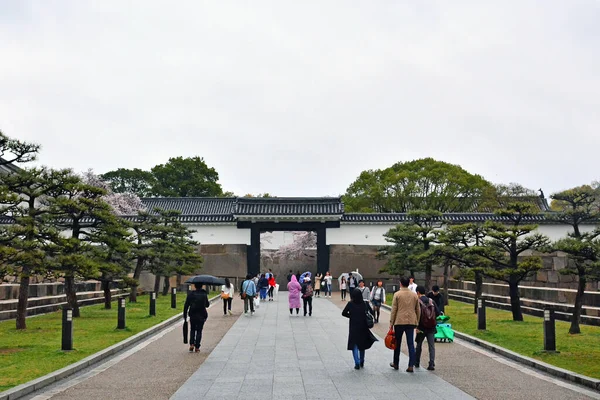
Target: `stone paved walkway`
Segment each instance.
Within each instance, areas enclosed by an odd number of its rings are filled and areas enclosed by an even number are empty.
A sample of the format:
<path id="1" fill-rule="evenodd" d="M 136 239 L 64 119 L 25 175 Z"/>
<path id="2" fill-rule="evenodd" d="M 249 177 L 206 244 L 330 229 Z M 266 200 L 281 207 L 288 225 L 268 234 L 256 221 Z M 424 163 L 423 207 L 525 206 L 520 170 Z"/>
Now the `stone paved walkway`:
<path id="1" fill-rule="evenodd" d="M 390 368 L 391 351 L 380 341 L 367 351 L 365 368 L 357 371 L 353 369 L 354 364 L 351 353 L 347 350 L 348 320 L 342 317 L 340 309 L 333 303 L 325 299 L 315 299 L 313 317 L 294 316 L 290 317 L 287 307 L 287 292 L 282 292 L 278 302 L 263 303 L 254 316 L 240 317 L 202 365 L 170 399 L 177 399 L 271 399 L 388 399 L 468 399 L 472 397 L 443 380 L 434 374 L 422 369 L 412 374 Z M 401 366 L 407 363 L 406 355 L 402 355 Z"/>

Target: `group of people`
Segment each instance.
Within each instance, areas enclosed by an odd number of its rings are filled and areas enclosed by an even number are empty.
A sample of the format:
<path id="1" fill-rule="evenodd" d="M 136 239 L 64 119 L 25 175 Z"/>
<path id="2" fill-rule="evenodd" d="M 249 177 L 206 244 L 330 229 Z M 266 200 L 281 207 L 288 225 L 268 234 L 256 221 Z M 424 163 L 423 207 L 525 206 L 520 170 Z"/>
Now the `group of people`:
<path id="1" fill-rule="evenodd" d="M 427 369 L 431 371 L 435 370 L 435 347 L 436 317 L 444 313 L 444 300 L 438 286 L 434 286 L 428 295 L 425 288 L 416 284 L 413 277 L 400 279 L 400 290 L 394 293 L 390 318 L 390 330 L 393 330 L 396 342 L 391 367 L 398 371 L 401 345 L 404 335 L 406 338 L 409 356 L 407 372 L 414 372 L 414 367 L 419 368 L 423 342 L 427 340 L 429 352 L 429 363 Z M 382 281 L 378 281 L 376 286 L 370 290 L 362 279 L 357 281 L 350 274 L 348 280 L 341 278 L 342 301 L 346 299 L 346 292 L 350 293 L 350 300 L 342 311 L 342 316 L 349 318 L 349 332 L 347 348 L 352 351 L 356 370 L 364 367 L 365 353 L 377 340 L 369 329 L 380 320 L 380 309 L 386 298 L 386 292 Z M 325 297 L 331 297 L 331 276 L 328 271 L 325 275 L 317 274 L 313 283 L 310 276 L 304 276 L 301 284 L 298 276 L 290 271 L 288 278 L 288 300 L 290 316 L 294 310 L 298 316 L 302 302 L 304 316 L 312 316 L 312 296 L 318 296 L 322 287 L 325 292 Z M 188 293 L 184 307 L 184 321 L 189 316 L 191 325 L 190 329 L 189 352 L 199 352 L 204 324 L 208 316 L 207 309 L 209 305 L 208 294 L 199 284 L 195 284 L 196 290 Z M 275 276 L 270 271 L 257 277 L 248 274 L 240 287 L 240 295 L 244 302 L 244 312 L 255 314 L 254 299 L 258 297 L 263 301 L 268 298 L 272 302 L 275 285 Z M 231 314 L 231 307 L 234 294 L 234 287 L 227 277 L 221 289 L 224 315 Z"/>
<path id="2" fill-rule="evenodd" d="M 408 366 L 406 372 L 414 373 L 414 368 L 420 368 L 423 341 L 427 340 L 429 352 L 429 363 L 427 369 L 431 371 L 435 370 L 435 350 L 436 318 L 444 312 L 444 301 L 437 285 L 432 287 L 432 292 L 426 295 L 426 289 L 422 286 L 416 285 L 412 278 L 402 278 L 400 290 L 394 294 L 390 319 L 390 328 L 394 333 L 396 344 L 391 367 L 398 371 L 402 337 L 406 336 L 409 357 Z M 364 368 L 365 352 L 377 340 L 370 330 L 369 318 L 373 318 L 373 324 L 379 322 L 381 305 L 385 302 L 385 288 L 380 280 L 372 290 L 365 286 L 363 281 L 359 279 L 357 288 L 350 290 L 351 300 L 342 311 L 342 315 L 350 319 L 347 349 L 352 351 L 355 363 L 355 369 Z"/>
<path id="3" fill-rule="evenodd" d="M 304 316 L 312 316 L 312 303 L 313 297 L 320 297 L 321 287 L 323 290 L 326 298 L 331 296 L 332 277 L 329 271 L 324 275 L 318 272 L 315 276 L 313 283 L 310 275 L 305 275 L 302 279 L 302 283 L 300 283 L 301 275 L 298 273 L 294 275 L 291 270 L 287 277 L 288 281 L 287 287 L 288 291 L 288 302 L 290 315 L 293 315 L 294 308 L 296 311 L 296 315 L 299 315 L 301 300 L 302 298 L 303 312 Z"/>
<path id="4" fill-rule="evenodd" d="M 251 315 L 255 314 L 255 297 L 260 301 L 270 301 L 274 301 L 274 295 L 277 285 L 275 276 L 270 269 L 269 272 L 260 274 L 254 277 L 250 274 L 247 275 L 245 280 L 241 284 L 240 289 L 241 297 L 244 302 L 244 314 L 248 314 L 249 310 Z"/>

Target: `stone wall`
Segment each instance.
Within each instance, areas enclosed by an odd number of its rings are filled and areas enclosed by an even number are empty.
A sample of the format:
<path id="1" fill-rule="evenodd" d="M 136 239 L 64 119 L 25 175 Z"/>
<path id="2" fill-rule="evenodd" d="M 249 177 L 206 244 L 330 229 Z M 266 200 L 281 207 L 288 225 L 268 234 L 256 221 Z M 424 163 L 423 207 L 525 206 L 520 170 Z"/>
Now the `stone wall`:
<path id="1" fill-rule="evenodd" d="M 53 283 L 44 283 L 30 284 L 29 289 L 28 298 L 34 298 L 61 295 L 65 293 L 63 282 L 55 282 Z M 0 300 L 5 300 L 18 299 L 19 291 L 19 284 L 2 284 L 0 287 Z M 102 291 L 101 282 L 97 281 L 86 281 L 84 282 L 80 282 L 76 284 L 77 293 L 86 292 Z M 115 289 L 119 284 L 115 282 L 111 284 L 111 288 Z"/>
<path id="2" fill-rule="evenodd" d="M 335 278 L 342 273 L 357 270 L 361 273 L 367 282 L 383 279 L 386 286 L 398 285 L 398 277 L 378 272 L 385 264 L 385 260 L 376 259 L 378 246 L 360 245 L 330 245 L 330 272 Z M 243 278 L 246 274 L 247 256 L 246 245 L 201 245 L 199 251 L 204 258 L 203 268 L 198 273 L 234 278 Z M 543 269 L 522 283 L 527 286 L 572 289 L 577 289 L 577 277 L 560 274 L 560 270 L 564 269 L 568 261 L 567 255 L 560 253 L 552 253 L 542 256 L 543 264 Z M 315 251 L 307 251 L 307 256 L 299 260 L 280 260 L 276 258 L 269 260 L 261 260 L 261 271 L 272 270 L 281 286 L 285 286 L 287 282 L 286 277 L 290 270 L 303 272 L 307 271 L 316 272 L 316 262 Z M 443 285 L 443 268 L 433 268 L 432 275 L 433 284 Z M 151 290 L 153 286 L 153 280 L 152 276 L 145 276 L 141 286 L 142 290 Z M 600 289 L 598 282 L 589 282 L 586 290 L 596 291 Z M 449 272 L 450 278 L 457 277 L 460 271 L 457 267 L 452 267 Z M 423 272 L 414 274 L 418 284 L 423 282 L 425 277 Z M 337 284 L 334 284 L 333 290 L 337 290 Z M 493 279 L 485 281 L 494 283 Z M 173 277 L 173 286 L 175 281 Z"/>
<path id="3" fill-rule="evenodd" d="M 527 299 L 545 302 L 563 304 L 574 304 L 577 291 L 572 289 L 537 287 L 524 284 L 519 286 L 519 294 L 523 300 Z M 487 296 L 499 296 L 510 297 L 509 288 L 507 284 L 491 283 L 483 283 L 483 294 Z M 457 291 L 464 291 L 475 292 L 475 283 L 471 281 L 457 281 L 451 280 L 448 287 Z M 596 291 L 586 291 L 583 301 L 583 306 L 596 307 L 600 307 L 600 292 Z"/>

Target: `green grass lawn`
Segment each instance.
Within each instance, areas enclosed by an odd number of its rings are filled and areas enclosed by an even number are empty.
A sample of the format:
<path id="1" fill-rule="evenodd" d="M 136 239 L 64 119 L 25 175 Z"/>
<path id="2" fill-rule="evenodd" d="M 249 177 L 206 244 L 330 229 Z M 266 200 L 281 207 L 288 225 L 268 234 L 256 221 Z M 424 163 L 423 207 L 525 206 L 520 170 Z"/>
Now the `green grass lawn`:
<path id="1" fill-rule="evenodd" d="M 60 311 L 27 319 L 27 331 L 16 331 L 14 320 L 0 322 L 0 392 L 42 376 L 71 364 L 155 325 L 177 314 L 182 313 L 185 294 L 179 292 L 176 309 L 170 309 L 170 295 L 157 297 L 156 317 L 149 317 L 149 300 L 147 295 L 138 296 L 138 303 L 126 303 L 126 330 L 117 330 L 117 305 L 114 301 L 112 310 L 104 310 L 103 304 L 81 307 L 81 317 L 74 320 L 73 352 L 61 352 L 61 326 L 62 312 Z M 218 293 L 211 293 L 211 297 Z"/>
<path id="2" fill-rule="evenodd" d="M 473 305 L 450 300 L 450 305 L 446 307 L 446 314 L 450 316 L 453 329 L 498 345 L 526 356 L 569 370 L 594 378 L 600 378 L 600 327 L 581 325 L 581 334 L 571 336 L 568 332 L 570 323 L 562 321 L 556 321 L 556 347 L 560 354 L 549 354 L 543 352 L 543 319 L 538 317 L 524 315 L 524 321 L 520 322 L 513 321 L 511 312 L 497 309 L 487 308 L 486 312 L 487 322 L 487 331 L 477 331 L 477 318 L 473 311 Z"/>

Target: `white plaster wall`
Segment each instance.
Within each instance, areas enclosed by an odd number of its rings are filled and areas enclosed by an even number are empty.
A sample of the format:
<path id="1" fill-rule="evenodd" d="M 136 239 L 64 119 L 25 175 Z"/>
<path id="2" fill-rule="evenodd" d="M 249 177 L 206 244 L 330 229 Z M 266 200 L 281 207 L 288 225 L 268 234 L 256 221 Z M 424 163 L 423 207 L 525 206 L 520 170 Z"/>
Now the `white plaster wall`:
<path id="1" fill-rule="evenodd" d="M 568 225 L 540 225 L 537 231 L 549 237 L 551 241 L 555 241 L 562 238 L 566 237 L 568 233 L 572 233 L 573 231 L 572 227 Z M 580 231 L 583 233 L 593 231 L 596 227 L 592 225 L 585 225 L 580 227 Z"/>
<path id="2" fill-rule="evenodd" d="M 368 245 L 379 246 L 388 244 L 383 237 L 385 233 L 396 225 L 362 225 L 342 224 L 340 228 L 327 228 L 327 245 L 334 245 Z M 203 244 L 241 244 L 250 245 L 250 229 L 238 229 L 236 225 L 188 225 L 190 229 L 194 230 L 193 239 Z M 270 236 L 270 243 L 263 240 L 263 248 L 270 249 L 276 249 L 285 244 L 293 243 L 293 232 L 285 231 L 276 231 L 265 234 Z M 567 225 L 540 225 L 537 231 L 547 236 L 553 241 L 563 238 L 573 229 Z M 583 233 L 592 231 L 596 226 L 584 225 L 581 229 Z M 65 236 L 70 235 L 70 230 L 61 233 Z"/>
<path id="3" fill-rule="evenodd" d="M 327 229 L 326 243 L 329 245 L 343 244 L 362 245 L 368 245 L 379 246 L 389 244 L 384 239 L 383 235 L 396 225 L 349 225 L 343 224 L 338 228 Z"/>
<path id="4" fill-rule="evenodd" d="M 209 225 L 186 225 L 192 230 L 196 231 L 193 235 L 193 239 L 201 244 L 241 244 L 250 245 L 250 229 L 238 229 L 236 225 L 221 225 L 217 226 Z"/>
<path id="5" fill-rule="evenodd" d="M 340 228 L 327 229 L 327 245 L 341 244 L 364 245 L 372 245 L 379 246 L 388 244 L 383 236 L 387 231 L 396 225 L 346 225 L 342 224 Z M 572 228 L 568 225 L 540 225 L 537 231 L 549 237 L 552 242 L 562 238 L 566 237 L 569 232 L 572 232 Z M 589 232 L 595 229 L 595 226 L 590 225 L 586 225 L 579 229 L 583 232 Z"/>

